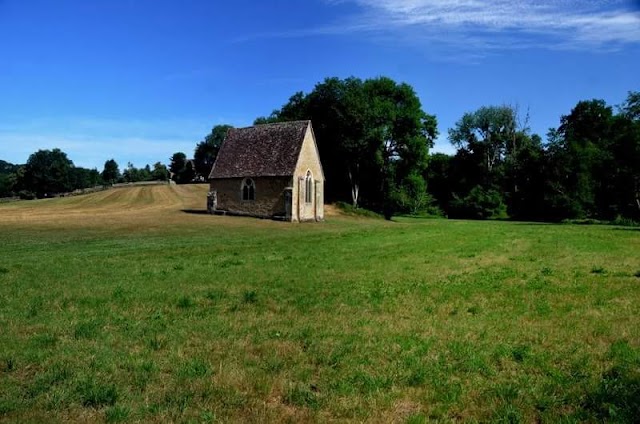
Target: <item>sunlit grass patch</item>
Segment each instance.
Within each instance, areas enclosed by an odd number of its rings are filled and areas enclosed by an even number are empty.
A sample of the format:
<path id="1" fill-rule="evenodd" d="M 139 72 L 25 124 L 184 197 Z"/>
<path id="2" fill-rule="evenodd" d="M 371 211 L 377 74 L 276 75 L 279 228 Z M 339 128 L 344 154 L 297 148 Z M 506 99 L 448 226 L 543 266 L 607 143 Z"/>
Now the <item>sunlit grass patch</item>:
<path id="1" fill-rule="evenodd" d="M 56 199 L 26 214 L 20 205 L 0 210 L 0 258 L 0 324 L 0 421 L 19 422 L 59 421 L 156 422 L 492 422 L 633 421 L 637 411 L 640 334 L 639 233 L 604 226 L 540 225 L 503 222 L 476 222 L 398 218 L 395 222 L 335 215 L 322 224 L 292 225 L 261 220 L 181 213 L 181 209 L 201 207 L 207 188 L 180 186 L 149 192 L 138 202 L 136 191 L 103 192 L 81 200 Z"/>

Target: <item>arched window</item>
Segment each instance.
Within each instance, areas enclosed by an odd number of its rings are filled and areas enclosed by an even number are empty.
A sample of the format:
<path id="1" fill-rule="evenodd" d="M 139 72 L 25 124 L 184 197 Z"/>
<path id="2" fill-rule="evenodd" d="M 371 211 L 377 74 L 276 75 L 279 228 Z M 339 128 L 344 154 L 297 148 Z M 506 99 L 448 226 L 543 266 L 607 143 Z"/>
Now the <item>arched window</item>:
<path id="1" fill-rule="evenodd" d="M 305 179 L 305 203 L 312 203 L 313 195 L 313 178 L 311 172 L 312 171 L 307 171 L 307 173 Z"/>
<path id="2" fill-rule="evenodd" d="M 255 200 L 255 184 L 253 180 L 249 178 L 247 178 L 243 181 L 242 188 L 242 200 L 244 201 Z"/>

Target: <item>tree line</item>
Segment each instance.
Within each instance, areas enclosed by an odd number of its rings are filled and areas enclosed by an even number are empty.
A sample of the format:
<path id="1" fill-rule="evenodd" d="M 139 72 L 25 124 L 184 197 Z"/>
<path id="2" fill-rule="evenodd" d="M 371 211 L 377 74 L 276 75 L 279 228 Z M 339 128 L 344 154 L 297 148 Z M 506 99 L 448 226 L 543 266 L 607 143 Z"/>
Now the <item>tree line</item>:
<path id="1" fill-rule="evenodd" d="M 132 182 L 160 180 L 167 181 L 169 174 L 166 166 L 159 162 L 155 163 L 153 168 L 148 165 L 142 168 L 137 168 L 130 163 L 121 173 L 116 161 L 112 159 L 106 161 L 102 173 L 95 169 L 89 169 L 75 166 L 65 153 L 59 149 L 55 148 L 51 150 L 40 150 L 30 155 L 25 165 L 16 165 L 0 160 L 0 197 L 9 197 L 18 196 L 24 199 L 42 198 L 81 189 L 110 184 Z"/>
<path id="2" fill-rule="evenodd" d="M 326 179 L 325 199 L 330 202 L 340 201 L 379 212 L 389 218 L 396 214 L 436 214 L 455 218 L 557 221 L 568 219 L 626 220 L 640 222 L 640 93 L 631 91 L 622 104 L 614 107 L 599 99 L 579 101 L 569 113 L 560 117 L 558 126 L 549 130 L 545 140 L 530 131 L 529 114 L 512 105 L 485 106 L 464 114 L 447 133 L 449 141 L 456 150 L 454 155 L 430 152 L 438 133 L 436 116 L 425 112 L 412 86 L 384 77 L 363 80 L 351 77 L 346 79 L 328 78 L 317 84 L 309 93 L 295 92 L 284 105 L 267 116 L 255 118 L 254 124 L 299 120 L 312 120 Z M 196 144 L 192 160 L 182 151 L 171 156 L 169 168 L 160 163 L 138 169 L 130 163 L 121 173 L 115 160 L 106 161 L 103 171 L 76 167 L 60 149 L 38 151 L 30 156 L 25 166 L 17 166 L 0 161 L 0 196 L 38 197 L 101 184 L 167 179 L 169 174 L 177 183 L 202 182 L 206 180 L 230 125 L 216 125 L 204 139 Z"/>
<path id="3" fill-rule="evenodd" d="M 517 108 L 506 106 L 483 107 L 474 112 L 465 114 L 448 132 L 449 140 L 457 150 L 454 156 L 435 154 L 430 159 L 430 166 L 425 176 L 429 183 L 429 189 L 441 209 L 450 217 L 473 218 L 510 218 L 524 220 L 557 221 L 567 219 L 629 220 L 640 221 L 640 92 L 630 92 L 623 104 L 615 109 L 599 99 L 581 101 L 566 115 L 561 116 L 559 126 L 548 131 L 545 142 L 536 134 L 530 134 L 527 116 L 520 117 Z"/>
<path id="4" fill-rule="evenodd" d="M 279 109 L 274 110 L 269 116 L 256 118 L 254 124 L 311 119 L 313 125 L 326 178 L 325 197 L 330 202 L 341 201 L 383 213 L 388 218 L 395 214 L 438 214 L 454 218 L 556 221 L 567 219 L 630 220 L 640 222 L 640 92 L 630 92 L 623 104 L 614 107 L 599 99 L 579 101 L 569 113 L 560 117 L 558 127 L 549 129 L 545 140 L 530 131 L 529 114 L 512 105 L 485 106 L 463 115 L 448 132 L 448 140 L 456 150 L 455 154 L 429 153 L 438 134 L 436 117 L 425 112 L 412 87 L 385 77 L 363 80 L 352 77 L 346 79 L 328 78 L 317 84 L 310 93 L 297 92 Z M 192 173 L 207 176 L 229 125 L 219 125 L 197 146 Z"/>

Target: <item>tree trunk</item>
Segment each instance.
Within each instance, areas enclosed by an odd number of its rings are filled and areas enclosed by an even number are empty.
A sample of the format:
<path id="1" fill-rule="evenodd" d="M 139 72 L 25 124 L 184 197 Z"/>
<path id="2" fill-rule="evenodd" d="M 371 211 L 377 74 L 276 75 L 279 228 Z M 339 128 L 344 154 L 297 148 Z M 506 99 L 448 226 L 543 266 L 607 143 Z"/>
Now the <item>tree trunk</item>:
<path id="1" fill-rule="evenodd" d="M 637 178 L 634 185 L 635 187 L 635 200 L 639 210 L 640 212 L 640 178 Z"/>
<path id="2" fill-rule="evenodd" d="M 348 169 L 348 175 L 350 182 L 351 186 L 352 204 L 354 208 L 358 208 L 359 186 L 359 182 L 357 176 L 355 176 L 352 172 L 350 166 Z M 356 163 L 356 171 L 358 171 L 359 167 Z"/>

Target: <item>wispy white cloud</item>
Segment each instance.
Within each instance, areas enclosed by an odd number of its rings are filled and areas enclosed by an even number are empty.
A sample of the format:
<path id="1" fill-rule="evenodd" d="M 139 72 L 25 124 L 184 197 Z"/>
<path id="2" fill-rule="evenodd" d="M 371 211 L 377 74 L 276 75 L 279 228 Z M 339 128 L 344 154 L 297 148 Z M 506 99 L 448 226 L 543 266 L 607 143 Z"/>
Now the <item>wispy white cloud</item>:
<path id="1" fill-rule="evenodd" d="M 527 46 L 580 49 L 609 48 L 613 45 L 632 43 L 640 43 L 640 15 L 629 2 L 619 1 L 565 0 L 343 0 L 359 6 L 360 13 L 349 18 L 359 22 L 371 30 L 387 32 L 406 29 L 430 38 L 436 36 L 441 40 L 446 37 L 450 43 L 459 43 L 484 48 L 521 48 L 523 44 Z M 335 4 L 335 0 L 328 0 L 330 4 Z"/>
<path id="2" fill-rule="evenodd" d="M 475 53 L 509 49 L 534 48 L 584 50 L 612 50 L 627 44 L 640 44 L 640 13 L 629 0 L 323 0 L 330 6 L 356 6 L 353 11 L 343 16 L 339 21 L 316 27 L 248 36 L 242 40 L 258 37 L 296 37 L 326 35 L 339 35 L 363 33 L 411 43 L 429 42 L 431 46 L 453 46 Z"/>

